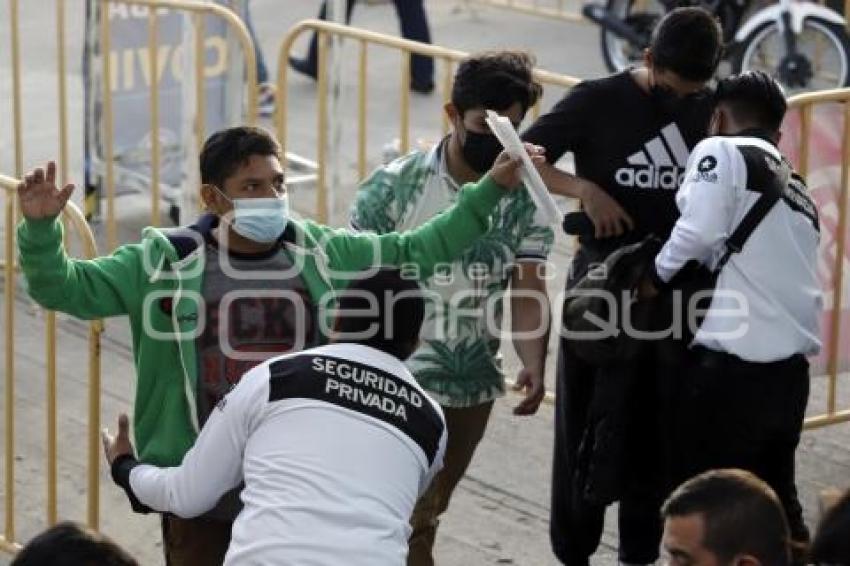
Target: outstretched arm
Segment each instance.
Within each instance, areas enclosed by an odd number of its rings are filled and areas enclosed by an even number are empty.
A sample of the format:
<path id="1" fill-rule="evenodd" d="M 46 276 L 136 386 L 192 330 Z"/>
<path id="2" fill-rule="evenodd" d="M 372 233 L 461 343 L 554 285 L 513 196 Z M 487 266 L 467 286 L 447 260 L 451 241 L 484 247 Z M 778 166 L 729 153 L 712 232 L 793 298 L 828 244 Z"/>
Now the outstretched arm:
<path id="1" fill-rule="evenodd" d="M 180 467 L 164 468 L 139 463 L 132 455 L 132 448 L 127 437 L 129 428 L 125 417 L 119 421 L 119 433 L 116 439 L 104 435 L 104 447 L 111 466 L 114 481 L 125 490 L 135 510 L 142 511 L 148 509 L 172 513 L 185 518 L 195 517 L 211 509 L 226 492 L 236 487 L 242 479 L 243 451 L 251 432 L 255 429 L 268 393 L 268 369 L 263 365 L 249 372 L 223 400 L 210 416 L 192 448 L 186 455 Z"/>

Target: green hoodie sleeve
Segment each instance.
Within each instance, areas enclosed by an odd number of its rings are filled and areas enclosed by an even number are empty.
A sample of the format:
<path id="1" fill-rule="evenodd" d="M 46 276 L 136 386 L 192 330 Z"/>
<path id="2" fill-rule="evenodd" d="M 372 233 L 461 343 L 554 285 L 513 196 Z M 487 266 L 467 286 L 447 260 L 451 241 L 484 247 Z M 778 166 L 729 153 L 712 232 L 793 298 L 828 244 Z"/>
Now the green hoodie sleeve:
<path id="1" fill-rule="evenodd" d="M 136 308 L 141 299 L 138 284 L 140 275 L 143 270 L 141 244 L 121 246 L 112 255 L 89 260 L 70 259 L 66 254 L 63 245 L 63 228 L 58 219 L 40 220 L 25 220 L 18 225 L 17 234 L 20 263 L 27 282 L 29 295 L 44 308 L 64 312 L 82 319 L 92 319 L 125 314 Z"/>
<path id="2" fill-rule="evenodd" d="M 357 272 L 374 265 L 389 266 L 416 265 L 423 280 L 429 277 L 437 264 L 452 262 L 489 229 L 491 213 L 506 191 L 487 175 L 477 183 L 464 185 L 455 205 L 415 229 L 402 233 L 394 232 L 382 235 L 370 233 L 356 233 L 346 230 L 324 229 L 324 248 L 327 253 L 330 267 L 337 272 Z"/>

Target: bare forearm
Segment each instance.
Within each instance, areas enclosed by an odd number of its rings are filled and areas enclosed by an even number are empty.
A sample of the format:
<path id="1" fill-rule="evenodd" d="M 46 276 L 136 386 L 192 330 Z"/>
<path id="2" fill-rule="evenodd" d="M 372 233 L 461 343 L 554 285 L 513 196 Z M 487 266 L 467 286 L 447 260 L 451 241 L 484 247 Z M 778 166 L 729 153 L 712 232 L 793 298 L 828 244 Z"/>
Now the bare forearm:
<path id="1" fill-rule="evenodd" d="M 512 297 L 511 302 L 513 345 L 524 368 L 540 373 L 544 372 L 550 326 L 550 322 L 548 314 L 549 303 L 545 293 L 541 293 L 539 297 Z"/>
<path id="2" fill-rule="evenodd" d="M 553 165 L 547 162 L 540 165 L 538 169 L 545 184 L 551 193 L 571 198 L 583 199 L 583 189 L 584 191 L 582 179 L 559 169 Z"/>

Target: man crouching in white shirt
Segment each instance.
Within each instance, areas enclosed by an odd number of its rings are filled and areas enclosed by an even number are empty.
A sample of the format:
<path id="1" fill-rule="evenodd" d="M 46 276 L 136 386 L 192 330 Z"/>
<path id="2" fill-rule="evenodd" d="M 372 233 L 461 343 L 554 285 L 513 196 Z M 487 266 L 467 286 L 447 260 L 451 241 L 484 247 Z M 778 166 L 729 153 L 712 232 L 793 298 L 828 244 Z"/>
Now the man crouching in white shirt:
<path id="1" fill-rule="evenodd" d="M 354 281 L 338 300 L 332 344 L 269 360 L 248 372 L 215 409 L 179 468 L 160 468 L 136 462 L 129 439 L 127 416 L 121 415 L 117 438 L 104 433 L 104 446 L 115 482 L 124 488 L 135 510 L 169 512 L 185 518 L 197 516 L 214 506 L 222 494 L 245 481 L 241 497 L 245 507 L 235 521 L 225 564 L 399 566 L 405 563 L 410 531 L 409 518 L 416 502 L 442 464 L 446 440 L 445 423 L 440 407 L 426 395 L 402 362 L 416 349 L 425 306 L 417 282 L 402 279 L 397 271 L 380 270 L 374 275 Z"/>
<path id="2" fill-rule="evenodd" d="M 799 543 L 809 539 L 795 485 L 795 452 L 800 436 L 809 390 L 809 367 L 806 356 L 816 353 L 821 346 L 818 324 L 822 301 L 816 270 L 819 233 L 818 214 L 801 178 L 795 174 L 776 146 L 787 103 L 779 85 L 765 73 L 750 72 L 720 80 L 711 128 L 712 137 L 701 142 L 692 152 L 686 177 L 676 197 L 681 216 L 655 262 L 654 286 L 647 283 L 641 294 L 651 296 L 654 287 L 676 286 L 676 277 L 690 261 L 703 265 L 716 280 L 710 306 L 696 331 L 681 378 L 682 394 L 676 411 L 683 416 L 673 429 L 678 436 L 679 481 L 711 468 L 744 468 L 762 477 L 778 495 L 787 513 L 792 538 Z"/>

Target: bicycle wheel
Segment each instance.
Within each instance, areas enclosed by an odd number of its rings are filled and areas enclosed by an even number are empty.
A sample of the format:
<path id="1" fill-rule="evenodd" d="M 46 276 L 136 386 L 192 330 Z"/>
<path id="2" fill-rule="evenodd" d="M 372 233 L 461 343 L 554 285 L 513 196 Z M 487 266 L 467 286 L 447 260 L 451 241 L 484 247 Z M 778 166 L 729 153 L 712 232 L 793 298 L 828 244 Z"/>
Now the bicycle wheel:
<path id="1" fill-rule="evenodd" d="M 665 13 L 664 7 L 656 0 L 608 0 L 607 7 L 608 11 L 616 17 L 622 20 L 633 29 L 648 39 L 655 26 Z M 609 72 L 619 72 L 642 61 L 645 45 L 635 45 L 601 26 L 600 36 L 601 50 L 605 64 Z"/>
<path id="2" fill-rule="evenodd" d="M 767 22 L 756 28 L 739 44 L 732 58 L 733 73 L 751 70 L 761 70 L 776 78 L 790 95 L 805 91 L 837 88 L 850 85 L 850 42 L 843 27 L 813 15 L 804 21 L 802 32 L 796 38 L 797 55 L 787 56 L 784 38 L 776 22 Z"/>

